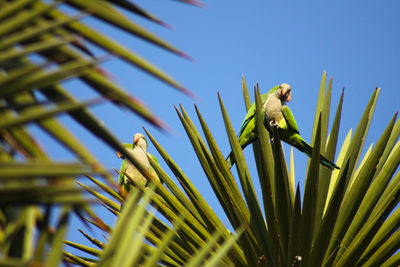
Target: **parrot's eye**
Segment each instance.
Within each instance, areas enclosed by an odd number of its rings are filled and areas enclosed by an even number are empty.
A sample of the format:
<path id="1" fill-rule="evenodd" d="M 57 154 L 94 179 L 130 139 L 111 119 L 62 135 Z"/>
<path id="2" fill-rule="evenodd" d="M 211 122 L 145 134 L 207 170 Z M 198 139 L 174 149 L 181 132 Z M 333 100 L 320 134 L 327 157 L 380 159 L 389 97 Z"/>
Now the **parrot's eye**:
<path id="1" fill-rule="evenodd" d="M 282 92 L 282 99 L 286 101 L 290 96 L 291 92 L 291 89 L 289 89 L 287 90 Z"/>

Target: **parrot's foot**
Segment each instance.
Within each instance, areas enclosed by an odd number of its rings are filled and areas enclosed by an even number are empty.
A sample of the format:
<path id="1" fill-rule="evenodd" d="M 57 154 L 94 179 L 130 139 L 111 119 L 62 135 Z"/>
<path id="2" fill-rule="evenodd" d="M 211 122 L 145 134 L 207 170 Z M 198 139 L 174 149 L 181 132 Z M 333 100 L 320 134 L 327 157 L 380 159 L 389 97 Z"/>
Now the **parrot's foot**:
<path id="1" fill-rule="evenodd" d="M 269 123 L 272 128 L 278 128 L 279 123 L 277 121 L 273 120 L 271 120 L 270 123 Z"/>
<path id="2" fill-rule="evenodd" d="M 273 120 L 272 119 L 269 123 L 270 127 L 272 131 L 272 133 L 275 133 L 278 129 L 279 125 L 279 123 L 277 121 Z M 271 136 L 270 141 L 272 143 L 274 143 L 275 139 Z M 273 134 L 271 134 L 273 135 L 275 134 Z"/>

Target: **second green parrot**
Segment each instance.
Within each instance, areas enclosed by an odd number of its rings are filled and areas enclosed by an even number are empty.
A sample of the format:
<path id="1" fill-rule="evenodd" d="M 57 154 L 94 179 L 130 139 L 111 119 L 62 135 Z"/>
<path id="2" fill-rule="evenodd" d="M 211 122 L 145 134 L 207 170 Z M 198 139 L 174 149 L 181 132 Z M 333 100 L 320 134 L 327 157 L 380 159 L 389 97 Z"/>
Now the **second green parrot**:
<path id="1" fill-rule="evenodd" d="M 159 179 L 155 171 L 149 162 L 148 155 L 156 161 L 158 160 L 154 156 L 147 152 L 147 140 L 143 134 L 138 133 L 134 135 L 133 143 L 126 143 L 122 144 L 134 158 L 138 160 L 150 173 L 155 175 Z M 121 188 L 127 191 L 130 191 L 132 186 L 135 184 L 125 175 L 125 173 L 132 179 L 143 186 L 147 186 L 148 182 L 141 172 L 127 159 L 123 157 L 121 153 L 117 150 L 117 156 L 123 159 L 120 169 L 119 174 L 119 184 Z"/>

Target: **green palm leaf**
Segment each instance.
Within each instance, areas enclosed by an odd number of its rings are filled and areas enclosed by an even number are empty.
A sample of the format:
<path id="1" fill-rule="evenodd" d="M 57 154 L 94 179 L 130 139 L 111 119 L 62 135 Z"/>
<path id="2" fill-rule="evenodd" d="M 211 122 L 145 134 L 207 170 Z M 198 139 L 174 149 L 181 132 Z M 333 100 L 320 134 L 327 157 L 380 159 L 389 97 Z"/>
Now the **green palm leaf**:
<path id="1" fill-rule="evenodd" d="M 122 7 L 127 11 L 163 25 L 167 25 L 150 13 L 127 1 L 46 1 L 17 0 L 2 2 L 0 13 L 0 66 L 1 70 L 0 85 L 0 142 L 0 176 L 1 182 L 0 213 L 2 220 L 0 231 L 0 248 L 4 265 L 23 264 L 34 261 L 49 266 L 58 265 L 63 256 L 63 245 L 70 215 L 74 212 L 83 219 L 82 213 L 89 216 L 88 221 L 108 229 L 94 213 L 89 205 L 93 202 L 93 197 L 100 200 L 111 211 L 119 215 L 119 205 L 124 199 L 110 185 L 93 178 L 97 185 L 117 200 L 119 204 L 107 198 L 101 198 L 91 186 L 77 187 L 73 180 L 86 175 L 95 175 L 106 178 L 111 182 L 111 175 L 89 150 L 67 128 L 56 116 L 63 113 L 71 117 L 95 136 L 115 149 L 127 154 L 121 146 L 121 142 L 91 113 L 89 106 L 98 103 L 98 100 L 86 102 L 80 99 L 76 99 L 60 84 L 67 79 L 74 79 L 87 84 L 103 98 L 108 98 L 115 104 L 127 108 L 159 128 L 165 128 L 165 124 L 138 100 L 124 89 L 112 82 L 99 65 L 105 56 L 98 57 L 88 48 L 90 43 L 102 48 L 109 54 L 113 54 L 127 61 L 131 66 L 139 68 L 188 95 L 193 95 L 187 89 L 153 64 L 126 48 L 116 41 L 97 31 L 90 25 L 80 20 L 87 16 L 94 16 L 115 28 L 123 29 L 132 35 L 185 58 L 190 58 L 179 50 L 124 16 L 117 8 Z M 41 140 L 31 132 L 27 124 L 34 124 L 39 126 L 49 138 L 56 140 L 74 154 L 73 162 L 54 162 L 39 144 Z M 71 261 L 86 265 L 92 264 L 92 260 L 65 252 L 64 257 Z M 49 223 L 49 214 L 57 210 L 54 204 L 62 205 L 58 224 Z M 74 7 L 78 14 L 72 14 L 64 5 Z M 45 100 L 37 100 L 36 95 L 45 95 Z M 89 198 L 81 191 L 89 191 L 93 196 Z M 161 255 L 161 259 L 171 263 L 170 259 Z M 145 251 L 150 251 L 147 245 Z M 44 58 L 44 62 L 37 59 Z M 131 259 L 132 263 L 138 259 Z"/>

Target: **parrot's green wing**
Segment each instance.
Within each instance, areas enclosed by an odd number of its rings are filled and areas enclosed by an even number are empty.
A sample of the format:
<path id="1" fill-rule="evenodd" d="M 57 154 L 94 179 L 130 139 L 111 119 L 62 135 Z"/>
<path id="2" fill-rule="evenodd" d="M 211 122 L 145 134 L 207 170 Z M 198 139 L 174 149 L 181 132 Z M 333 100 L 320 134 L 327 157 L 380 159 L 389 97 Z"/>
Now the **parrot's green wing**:
<path id="1" fill-rule="evenodd" d="M 240 137 L 248 126 L 249 126 L 250 121 L 254 118 L 255 114 L 255 105 L 253 104 L 246 115 L 246 116 L 241 126 L 237 135 L 237 137 Z M 254 106 L 254 110 L 253 108 Z"/>
<path id="2" fill-rule="evenodd" d="M 131 143 L 123 143 L 122 146 L 129 149 L 133 149 L 133 144 Z"/>
<path id="3" fill-rule="evenodd" d="M 243 150 L 248 144 L 252 143 L 257 137 L 258 137 L 256 129 L 256 123 L 255 119 L 256 109 L 255 103 L 253 103 L 251 107 L 249 109 L 241 126 L 237 135 L 240 144 Z M 278 89 L 279 89 L 279 85 L 276 86 L 270 89 L 268 93 L 261 95 L 261 102 L 264 104 L 270 94 L 274 92 Z M 229 168 L 235 163 L 235 160 L 231 152 L 226 159 L 227 164 Z M 264 111 L 262 114 L 265 115 Z"/>
<path id="4" fill-rule="evenodd" d="M 123 158 L 123 161 L 120 168 L 119 175 L 119 185 L 125 188 L 128 185 L 125 185 L 125 176 L 124 172 L 126 171 L 128 162 L 127 159 Z M 128 149 L 133 149 L 133 144 L 131 143 L 123 143 L 122 146 Z"/>
<path id="5" fill-rule="evenodd" d="M 124 173 L 126 170 L 127 165 L 127 161 L 128 160 L 124 159 L 121 165 L 119 172 L 119 185 L 121 186 L 123 185 L 125 181 L 124 176 L 125 176 Z"/>
<path id="6" fill-rule="evenodd" d="M 147 153 L 148 156 L 152 158 L 156 163 L 157 161 L 158 166 L 159 164 L 158 159 L 153 155 L 149 153 Z"/>
<path id="7" fill-rule="evenodd" d="M 251 121 L 255 116 L 256 112 L 255 108 L 255 104 L 254 102 L 248 111 L 243 122 L 240 127 L 239 132 L 237 136 L 240 137 L 243 133 L 245 129 L 249 126 L 250 126 L 249 124 Z M 264 104 L 270 94 L 276 91 L 279 87 L 279 85 L 274 87 L 267 93 L 262 95 L 261 96 L 261 102 Z"/>
<path id="8" fill-rule="evenodd" d="M 285 119 L 279 122 L 279 128 L 287 129 L 293 131 L 298 134 L 299 134 L 299 130 L 295 119 L 289 107 L 285 105 L 282 108 L 282 112 Z"/>

